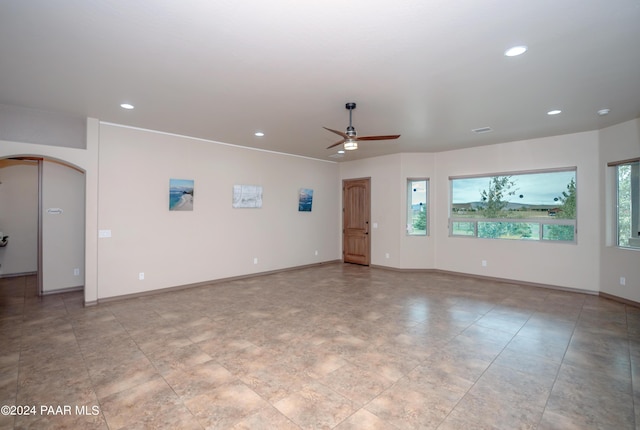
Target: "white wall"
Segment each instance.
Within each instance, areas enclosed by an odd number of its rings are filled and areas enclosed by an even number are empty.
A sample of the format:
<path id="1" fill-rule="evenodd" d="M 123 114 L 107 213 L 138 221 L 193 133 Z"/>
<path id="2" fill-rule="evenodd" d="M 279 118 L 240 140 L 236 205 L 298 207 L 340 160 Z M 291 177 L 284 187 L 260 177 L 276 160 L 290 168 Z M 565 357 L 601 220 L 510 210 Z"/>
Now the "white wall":
<path id="1" fill-rule="evenodd" d="M 598 132 L 589 132 L 430 154 L 402 154 L 341 163 L 341 178 L 372 176 L 372 221 L 381 220 L 378 231 L 372 229 L 372 264 L 398 268 L 412 268 L 437 269 L 596 292 L 599 288 L 599 239 L 600 215 Z M 449 176 L 476 175 L 577 166 L 578 206 L 578 244 L 570 244 L 463 238 L 452 238 L 448 236 Z M 430 177 L 429 217 L 430 235 L 426 238 L 406 237 L 404 230 L 406 211 L 406 179 L 412 177 Z M 384 253 L 390 251 L 392 258 L 384 259 Z M 488 261 L 487 267 L 482 267 L 481 260 Z M 394 260 L 394 254 L 401 256 Z"/>
<path id="2" fill-rule="evenodd" d="M 599 256 L 600 200 L 599 186 L 600 168 L 598 157 L 598 132 L 586 132 L 445 152 L 436 154 L 435 208 L 438 222 L 435 229 L 437 256 L 436 267 L 443 270 L 536 283 L 595 292 L 599 291 Z M 449 176 L 479 175 L 508 172 L 570 167 L 577 166 L 577 244 L 564 244 L 541 241 L 537 242 L 449 237 L 446 220 L 449 209 Z M 486 268 L 481 265 L 482 259 L 487 261 Z"/>
<path id="3" fill-rule="evenodd" d="M 95 303 L 97 299 L 165 287 L 339 259 L 341 255 L 341 178 L 372 177 L 372 222 L 378 222 L 378 229 L 372 229 L 372 264 L 398 268 L 433 268 L 607 293 L 640 302 L 638 252 L 616 249 L 607 242 L 609 193 L 605 180 L 606 162 L 636 157 L 640 154 L 640 120 L 636 120 L 603 130 L 433 154 L 402 154 L 337 164 L 252 150 L 159 133 L 124 128 L 87 119 L 87 150 L 0 141 L 0 157 L 36 155 L 62 160 L 86 171 L 85 303 Z M 448 176 L 566 167 L 578 167 L 578 245 L 455 238 L 448 238 L 447 223 L 449 201 Z M 406 177 L 430 177 L 430 236 L 426 238 L 405 237 Z M 193 178 L 196 182 L 195 212 L 168 212 L 168 180 L 172 178 Z M 234 184 L 263 184 L 265 205 L 259 210 L 231 210 L 231 188 Z M 296 195 L 300 187 L 315 188 L 313 213 L 297 213 Z M 112 229 L 113 238 L 97 240 L 97 229 Z M 619 276 L 627 276 L 626 289 L 618 286 Z M 138 272 L 145 271 L 146 279 L 138 282 Z M 482 258 L 489 262 L 485 269 L 480 266 Z M 98 186 L 98 170 L 101 174 L 100 194 Z M 259 257 L 259 265 L 253 265 L 253 257 Z M 121 192 L 133 185 L 131 192 Z"/>
<path id="4" fill-rule="evenodd" d="M 340 163 L 340 177 L 341 181 L 346 179 L 371 178 L 371 214 L 370 225 L 371 255 L 370 264 L 398 268 L 401 264 L 400 234 L 402 230 L 403 221 L 401 221 L 403 192 L 399 190 L 398 186 L 401 176 L 400 154 L 381 157 L 377 157 L 349 162 Z M 389 258 L 385 258 L 388 253 Z"/>
<path id="5" fill-rule="evenodd" d="M 338 167 L 336 163 L 255 150 L 173 135 L 102 123 L 100 127 L 99 230 L 111 230 L 112 237 L 98 239 L 98 297 L 103 298 L 336 260 L 341 258 L 339 226 L 340 209 Z M 169 211 L 168 192 L 170 178 L 194 180 L 194 211 Z M 263 207 L 259 209 L 232 209 L 232 190 L 234 185 L 261 185 L 263 189 Z M 314 189 L 313 212 L 298 212 L 298 193 L 300 188 Z M 144 280 L 139 280 L 139 272 L 144 272 Z"/>
<path id="6" fill-rule="evenodd" d="M 435 178 L 435 163 L 436 155 L 419 153 L 411 154 L 401 154 L 401 172 L 399 185 L 400 189 L 402 211 L 400 229 L 401 263 L 400 267 L 406 269 L 431 269 L 435 268 L 436 255 L 434 234 L 434 230 L 438 223 L 447 221 L 436 219 L 438 213 L 434 209 L 435 200 L 432 195 L 433 185 Z M 405 229 L 407 216 L 407 199 L 406 182 L 408 178 L 429 178 L 428 200 L 427 202 L 428 214 L 427 224 L 428 230 L 428 236 L 408 236 Z"/>
<path id="7" fill-rule="evenodd" d="M 84 173 L 76 169 L 54 161 L 44 160 L 42 170 L 42 262 L 43 292 L 48 293 L 72 288 L 84 286 L 85 234 L 85 180 Z"/>
<path id="8" fill-rule="evenodd" d="M 99 130 L 99 123 L 96 119 L 88 118 L 87 123 L 87 144 L 85 149 L 52 146 L 22 142 L 0 141 L 0 158 L 20 156 L 35 156 L 58 160 L 79 168 L 85 172 L 85 273 L 84 280 L 85 304 L 95 304 L 97 300 L 97 217 L 98 196 L 97 189 Z"/>
<path id="9" fill-rule="evenodd" d="M 610 162 L 615 162 L 640 157 L 640 119 L 638 119 L 604 129 L 600 131 L 600 164 L 604 172 L 600 184 L 601 194 L 607 196 L 601 209 L 602 214 L 600 227 L 601 237 L 601 275 L 599 281 L 601 291 L 613 295 L 635 301 L 640 303 L 640 251 L 615 247 L 615 168 L 605 166 Z M 626 281 L 624 286 L 620 285 L 620 277 L 625 277 Z"/>
<path id="10" fill-rule="evenodd" d="M 0 248 L 0 276 L 30 273 L 35 273 L 37 269 L 38 193 L 38 168 L 37 161 L 30 161 L 4 159 L 0 161 L 0 231 L 5 235 L 9 236 L 8 246 Z"/>
<path id="11" fill-rule="evenodd" d="M 410 236 L 406 235 L 407 201 L 407 192 L 406 187 L 408 178 L 427 178 L 431 180 L 434 175 L 434 154 L 416 153 L 405 153 L 340 163 L 340 180 L 371 177 L 371 264 L 401 269 L 433 269 L 435 260 L 433 233 L 426 236 Z M 434 211 L 430 210 L 427 222 L 431 230 L 434 225 Z M 433 200 L 430 195 L 428 205 L 433 205 Z"/>

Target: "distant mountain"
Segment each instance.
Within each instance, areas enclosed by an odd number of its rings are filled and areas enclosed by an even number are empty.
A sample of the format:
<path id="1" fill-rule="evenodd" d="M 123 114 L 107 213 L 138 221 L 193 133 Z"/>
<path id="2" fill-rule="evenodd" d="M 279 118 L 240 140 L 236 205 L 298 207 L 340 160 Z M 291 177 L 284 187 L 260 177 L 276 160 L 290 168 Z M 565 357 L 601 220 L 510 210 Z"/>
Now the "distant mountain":
<path id="1" fill-rule="evenodd" d="M 553 205 L 545 204 L 528 204 L 508 202 L 506 208 L 508 210 L 521 210 L 525 208 L 529 210 L 534 210 L 545 211 L 549 209 L 555 208 L 559 206 L 558 204 Z M 452 206 L 455 208 L 468 208 L 476 210 L 484 207 L 484 203 L 479 201 L 474 202 L 464 203 L 457 203 Z"/>

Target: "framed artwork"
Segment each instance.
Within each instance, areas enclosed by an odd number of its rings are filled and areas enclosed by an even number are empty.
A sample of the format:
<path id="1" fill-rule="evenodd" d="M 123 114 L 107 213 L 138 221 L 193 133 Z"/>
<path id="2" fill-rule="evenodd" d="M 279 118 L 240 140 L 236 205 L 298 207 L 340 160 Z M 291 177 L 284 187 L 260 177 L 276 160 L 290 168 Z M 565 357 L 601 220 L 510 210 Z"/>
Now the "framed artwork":
<path id="1" fill-rule="evenodd" d="M 313 193 L 313 189 L 302 188 L 299 190 L 298 207 L 298 211 L 303 212 L 312 212 Z"/>
<path id="2" fill-rule="evenodd" d="M 233 200 L 232 204 L 233 208 L 262 208 L 262 186 L 252 185 L 234 185 L 233 190 Z"/>
<path id="3" fill-rule="evenodd" d="M 169 188 L 169 211 L 193 211 L 194 185 L 194 180 L 178 179 L 170 179 Z"/>

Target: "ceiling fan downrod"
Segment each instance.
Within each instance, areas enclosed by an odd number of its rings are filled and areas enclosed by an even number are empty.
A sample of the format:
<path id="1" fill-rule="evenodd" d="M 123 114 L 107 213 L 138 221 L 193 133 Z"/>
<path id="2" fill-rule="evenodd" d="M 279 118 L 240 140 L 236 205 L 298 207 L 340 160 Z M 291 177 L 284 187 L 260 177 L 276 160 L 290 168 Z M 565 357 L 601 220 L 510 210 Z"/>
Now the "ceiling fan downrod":
<path id="1" fill-rule="evenodd" d="M 356 103 L 352 102 L 348 102 L 350 103 L 346 103 L 345 108 L 349 110 L 349 125 L 347 128 L 346 133 L 350 138 L 356 137 L 357 134 L 354 127 L 352 125 L 352 112 L 356 107 Z"/>

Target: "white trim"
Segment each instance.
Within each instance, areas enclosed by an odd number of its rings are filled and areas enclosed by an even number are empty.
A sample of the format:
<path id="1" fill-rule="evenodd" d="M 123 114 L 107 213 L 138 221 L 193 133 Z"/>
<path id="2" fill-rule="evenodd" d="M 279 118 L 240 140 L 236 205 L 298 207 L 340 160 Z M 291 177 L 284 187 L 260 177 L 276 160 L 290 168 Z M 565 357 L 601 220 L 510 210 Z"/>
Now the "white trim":
<path id="1" fill-rule="evenodd" d="M 161 131 L 125 125 L 103 121 L 100 121 L 100 124 L 134 130 L 149 132 L 169 136 L 184 138 L 197 141 L 216 144 L 244 149 L 293 157 L 307 159 L 315 161 L 319 161 L 328 163 L 337 164 L 336 161 L 327 160 L 305 156 L 257 148 L 222 142 L 196 137 Z"/>

